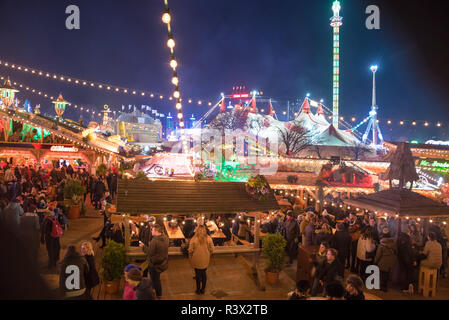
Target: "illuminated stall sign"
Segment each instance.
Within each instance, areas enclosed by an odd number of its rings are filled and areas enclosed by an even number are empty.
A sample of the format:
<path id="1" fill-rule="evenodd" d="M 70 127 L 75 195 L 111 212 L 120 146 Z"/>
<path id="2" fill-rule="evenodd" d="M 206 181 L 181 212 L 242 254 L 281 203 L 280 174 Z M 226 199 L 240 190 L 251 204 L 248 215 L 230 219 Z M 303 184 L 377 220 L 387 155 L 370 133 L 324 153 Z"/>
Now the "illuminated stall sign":
<path id="1" fill-rule="evenodd" d="M 78 152 L 78 148 L 74 147 L 62 146 L 52 146 L 50 149 L 50 151 L 55 152 L 70 152 L 74 153 Z"/>
<path id="2" fill-rule="evenodd" d="M 445 161 L 431 160 L 419 160 L 418 162 L 418 166 L 419 166 L 423 169 L 428 170 L 441 172 L 445 172 L 445 173 L 449 172 L 449 162 Z"/>

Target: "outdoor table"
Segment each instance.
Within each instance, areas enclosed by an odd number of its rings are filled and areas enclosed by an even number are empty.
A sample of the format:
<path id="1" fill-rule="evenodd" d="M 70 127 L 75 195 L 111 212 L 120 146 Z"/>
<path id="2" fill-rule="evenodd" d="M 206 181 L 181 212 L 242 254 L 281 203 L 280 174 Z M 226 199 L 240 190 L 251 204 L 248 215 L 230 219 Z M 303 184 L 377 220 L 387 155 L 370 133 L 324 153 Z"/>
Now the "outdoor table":
<path id="1" fill-rule="evenodd" d="M 185 239 L 185 238 L 179 226 L 175 228 L 173 228 L 169 226 L 167 221 L 165 221 L 164 224 L 165 228 L 170 239 Z"/>
<path id="2" fill-rule="evenodd" d="M 225 239 L 226 237 L 222 231 L 221 230 L 217 230 L 219 231 L 215 231 L 212 235 L 211 233 L 211 238 L 216 239 Z"/>

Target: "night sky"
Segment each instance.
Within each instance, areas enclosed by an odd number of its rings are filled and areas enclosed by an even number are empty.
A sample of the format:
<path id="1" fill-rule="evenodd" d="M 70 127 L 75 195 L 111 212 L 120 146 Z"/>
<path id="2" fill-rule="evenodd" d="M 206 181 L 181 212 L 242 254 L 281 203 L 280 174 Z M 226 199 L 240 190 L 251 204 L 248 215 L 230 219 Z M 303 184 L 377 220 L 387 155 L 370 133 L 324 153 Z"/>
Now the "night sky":
<path id="1" fill-rule="evenodd" d="M 244 85 L 251 89 L 263 90 L 264 95 L 278 101 L 274 105 L 279 114 L 286 109 L 287 101 L 303 100 L 308 91 L 315 100 L 323 99 L 328 107 L 332 107 L 332 30 L 329 24 L 332 0 L 170 0 L 176 56 L 180 64 L 178 72 L 182 97 L 217 102 L 221 92 L 230 93 L 233 85 Z M 385 123 L 380 125 L 385 138 L 394 140 L 435 138 L 449 139 L 449 80 L 447 14 L 447 0 L 418 1 L 414 0 L 342 0 L 343 25 L 341 31 L 341 100 L 340 113 L 348 121 L 353 115 L 359 120 L 368 115 L 371 103 L 371 64 L 379 64 L 377 76 L 379 115 L 380 120 L 394 119 L 396 125 L 388 127 Z M 166 46 L 167 30 L 161 19 L 163 0 L 132 0 L 122 1 L 100 0 L 0 0 L 1 60 L 82 79 L 169 94 L 173 87 L 170 82 L 169 50 Z M 54 80 L 47 80 L 0 66 L 0 75 L 53 95 L 62 92 L 65 98 L 75 104 L 94 106 L 100 111 L 105 103 L 118 108 L 123 104 L 149 105 L 163 113 L 175 112 L 174 101 L 132 97 L 89 88 L 81 88 Z M 367 30 L 365 26 L 365 8 L 372 4 L 379 5 L 381 12 L 381 30 Z M 67 30 L 65 8 L 72 4 L 78 5 L 81 12 L 81 30 Z M 21 92 L 18 97 L 23 102 L 27 97 L 33 105 L 40 103 L 44 112 L 54 114 L 50 101 L 27 92 Z M 197 118 L 208 110 L 209 106 L 184 103 L 185 119 L 195 112 Z M 432 125 L 426 129 L 422 123 L 415 128 L 408 124 L 407 129 L 398 127 L 399 120 L 428 120 Z M 68 117 L 78 121 L 79 111 L 67 110 Z M 437 120 L 445 123 L 439 130 L 435 126 Z"/>

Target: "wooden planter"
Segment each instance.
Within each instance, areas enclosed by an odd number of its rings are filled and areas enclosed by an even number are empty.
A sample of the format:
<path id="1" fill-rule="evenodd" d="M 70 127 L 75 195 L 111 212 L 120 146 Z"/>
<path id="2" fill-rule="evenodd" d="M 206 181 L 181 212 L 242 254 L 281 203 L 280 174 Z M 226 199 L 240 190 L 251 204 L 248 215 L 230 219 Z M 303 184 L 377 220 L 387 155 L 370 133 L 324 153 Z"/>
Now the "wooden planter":
<path id="1" fill-rule="evenodd" d="M 279 281 L 279 272 L 271 272 L 267 271 L 265 272 L 266 278 L 266 282 L 273 285 L 278 283 Z"/>
<path id="2" fill-rule="evenodd" d="M 74 205 L 70 207 L 68 214 L 68 218 L 73 220 L 78 219 L 79 219 L 80 215 L 81 207 L 77 205 Z"/>
<path id="3" fill-rule="evenodd" d="M 106 281 L 104 282 L 105 290 L 106 293 L 109 294 L 113 295 L 118 293 L 120 284 L 120 280 L 115 280 L 117 281 Z"/>

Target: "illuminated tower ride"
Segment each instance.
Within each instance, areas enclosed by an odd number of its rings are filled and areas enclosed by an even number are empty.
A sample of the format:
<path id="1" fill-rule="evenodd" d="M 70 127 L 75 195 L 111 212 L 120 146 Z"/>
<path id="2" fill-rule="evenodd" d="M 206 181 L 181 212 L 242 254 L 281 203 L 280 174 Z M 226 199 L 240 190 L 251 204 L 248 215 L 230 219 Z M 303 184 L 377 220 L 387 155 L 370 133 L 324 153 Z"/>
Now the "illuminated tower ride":
<path id="1" fill-rule="evenodd" d="M 371 110 L 369 114 L 369 122 L 365 133 L 362 139 L 363 143 L 366 143 L 367 138 L 369 133 L 372 127 L 372 146 L 376 148 L 381 148 L 383 144 L 383 138 L 377 119 L 377 113 L 378 107 L 376 103 L 376 86 L 375 75 L 378 69 L 378 65 L 369 67 L 373 74 L 373 80 L 372 105 Z"/>
<path id="2" fill-rule="evenodd" d="M 339 115 L 339 70 L 340 62 L 339 64 L 340 46 L 340 41 L 339 36 L 343 18 L 339 14 L 341 8 L 339 0 L 335 0 L 333 4 L 332 8 L 334 15 L 331 19 L 331 27 L 333 27 L 333 126 L 338 129 Z"/>

